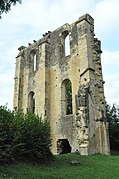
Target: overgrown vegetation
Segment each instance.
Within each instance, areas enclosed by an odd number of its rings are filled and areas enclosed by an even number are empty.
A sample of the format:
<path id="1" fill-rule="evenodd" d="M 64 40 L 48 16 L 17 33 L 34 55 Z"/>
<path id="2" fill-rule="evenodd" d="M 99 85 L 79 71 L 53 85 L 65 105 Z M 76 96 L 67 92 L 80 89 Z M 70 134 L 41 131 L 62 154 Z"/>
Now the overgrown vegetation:
<path id="1" fill-rule="evenodd" d="M 110 145 L 111 149 L 115 150 L 119 150 L 119 108 L 118 106 L 113 104 L 112 108 L 110 105 L 106 105 L 106 110 L 107 118 L 109 122 L 109 129 Z"/>
<path id="2" fill-rule="evenodd" d="M 36 115 L 31 113 L 27 113 L 25 114 L 17 112 L 12 112 L 5 107 L 0 106 L 0 163 L 4 163 L 19 160 L 26 160 L 34 162 L 39 162 L 48 161 L 54 158 L 50 151 L 51 140 L 50 139 L 50 129 L 49 124 L 47 120 L 43 120 Z"/>
<path id="3" fill-rule="evenodd" d="M 0 178 L 3 179 L 11 179 L 9 178 L 16 179 L 118 179 L 119 177 L 119 156 L 105 156 L 101 155 L 87 156 L 81 156 L 78 154 L 62 154 L 64 155 L 60 155 L 56 156 L 56 161 L 46 165 L 34 165 L 30 163 L 17 163 L 13 165 L 4 166 L 0 168 Z M 72 161 L 74 161 L 74 164 L 76 160 L 77 162 L 78 163 L 74 165 Z"/>

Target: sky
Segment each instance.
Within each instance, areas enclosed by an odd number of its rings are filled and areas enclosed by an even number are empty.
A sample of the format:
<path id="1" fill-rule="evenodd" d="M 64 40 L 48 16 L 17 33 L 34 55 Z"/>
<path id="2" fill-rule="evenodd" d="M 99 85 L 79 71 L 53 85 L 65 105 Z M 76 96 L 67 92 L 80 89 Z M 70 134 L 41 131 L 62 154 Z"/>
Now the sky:
<path id="1" fill-rule="evenodd" d="M 111 105 L 114 103 L 119 105 L 119 0 L 64 0 L 22 0 L 22 4 L 18 4 L 12 7 L 10 12 L 2 15 L 2 19 L 0 19 L 0 105 L 7 105 L 9 109 L 13 109 L 14 78 L 15 74 L 15 58 L 18 53 L 18 48 L 23 45 L 27 47 L 29 43 L 33 43 L 33 40 L 39 40 L 45 32 L 54 30 L 66 23 L 70 24 L 76 21 L 81 16 L 87 13 L 91 15 L 94 19 L 96 37 L 101 40 L 103 52 L 101 56 L 102 61 L 103 77 L 105 83 L 104 87 L 105 95 L 107 103 Z"/>

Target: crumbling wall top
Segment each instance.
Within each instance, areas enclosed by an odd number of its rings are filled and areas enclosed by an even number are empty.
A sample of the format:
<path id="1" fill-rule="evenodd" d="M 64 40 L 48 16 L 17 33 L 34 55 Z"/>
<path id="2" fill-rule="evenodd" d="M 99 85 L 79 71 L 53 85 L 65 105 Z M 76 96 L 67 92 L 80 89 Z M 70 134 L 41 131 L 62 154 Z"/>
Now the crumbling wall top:
<path id="1" fill-rule="evenodd" d="M 86 14 L 80 17 L 79 18 L 76 22 L 77 23 L 81 22 L 81 21 L 85 20 L 92 25 L 94 25 L 94 19 L 88 14 Z"/>

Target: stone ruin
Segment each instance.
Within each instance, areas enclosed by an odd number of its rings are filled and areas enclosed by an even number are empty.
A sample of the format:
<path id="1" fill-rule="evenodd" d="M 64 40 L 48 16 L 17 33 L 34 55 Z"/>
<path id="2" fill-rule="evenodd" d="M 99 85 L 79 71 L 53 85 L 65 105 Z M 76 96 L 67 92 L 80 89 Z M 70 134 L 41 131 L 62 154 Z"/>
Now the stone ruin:
<path id="1" fill-rule="evenodd" d="M 52 144 L 51 150 L 54 154 L 72 152 L 78 152 L 82 155 L 89 155 L 98 153 L 105 154 L 109 154 L 110 150 L 109 145 L 108 123 L 105 114 L 105 102 L 102 72 L 101 59 L 101 41 L 95 38 L 94 29 L 94 19 L 88 14 L 83 15 L 85 16 L 80 17 L 77 21 L 70 25 L 67 23 L 52 32 L 49 31 L 43 35 L 41 39 L 28 44 L 28 47 L 22 46 L 19 49 L 19 53 L 16 58 L 16 65 L 14 95 L 14 108 L 25 112 L 29 110 L 41 116 L 45 120 L 50 120 Z"/>

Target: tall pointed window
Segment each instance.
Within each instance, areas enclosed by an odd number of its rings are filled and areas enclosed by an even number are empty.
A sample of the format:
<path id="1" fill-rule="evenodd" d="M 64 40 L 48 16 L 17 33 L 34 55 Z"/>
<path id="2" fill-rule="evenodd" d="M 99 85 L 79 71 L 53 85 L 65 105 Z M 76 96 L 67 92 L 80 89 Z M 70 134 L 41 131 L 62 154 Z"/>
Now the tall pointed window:
<path id="1" fill-rule="evenodd" d="M 33 70 L 36 71 L 37 63 L 36 54 L 34 54 L 33 61 Z"/>
<path id="2" fill-rule="evenodd" d="M 37 54 L 38 56 L 36 49 L 35 49 L 31 51 L 30 56 L 30 60 L 31 58 L 30 62 L 30 66 L 31 72 L 35 71 L 34 72 L 36 71 L 38 67 L 37 68 L 38 60 Z"/>
<path id="3" fill-rule="evenodd" d="M 70 42 L 69 33 L 65 38 L 65 56 L 71 55 L 70 54 Z"/>
<path id="4" fill-rule="evenodd" d="M 33 94 L 32 99 L 32 112 L 35 113 L 35 94 Z"/>
<path id="5" fill-rule="evenodd" d="M 28 96 L 28 101 L 29 111 L 33 112 L 34 114 L 35 112 L 35 93 L 32 91 L 31 91 Z"/>
<path id="6" fill-rule="evenodd" d="M 61 38 L 62 51 L 65 57 L 66 56 L 70 55 L 70 36 L 68 31 L 67 30 L 63 32 Z"/>
<path id="7" fill-rule="evenodd" d="M 68 79 L 67 79 L 62 82 L 61 91 L 61 101 L 62 113 L 63 115 L 67 115 L 72 114 L 72 88 L 71 81 Z"/>
<path id="8" fill-rule="evenodd" d="M 66 98 L 66 114 L 69 115 L 67 114 L 72 114 L 72 87 L 70 79 L 66 84 L 65 86 Z"/>

